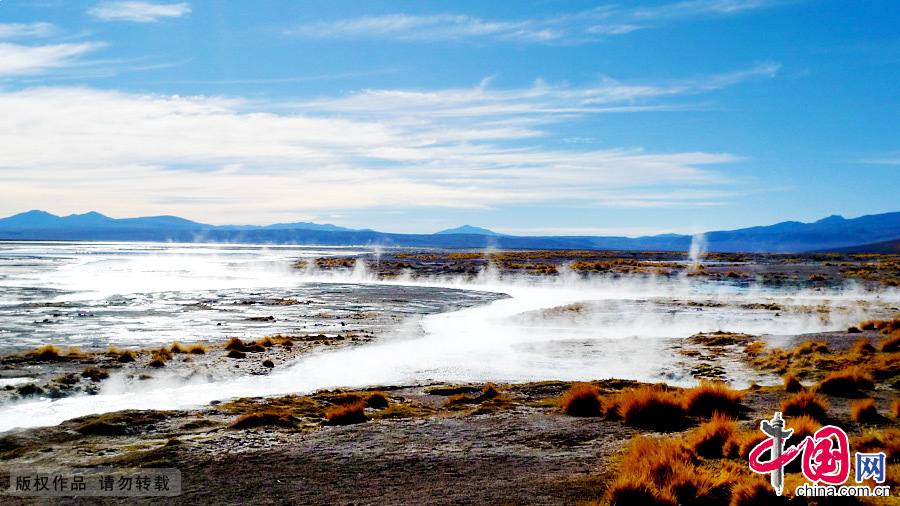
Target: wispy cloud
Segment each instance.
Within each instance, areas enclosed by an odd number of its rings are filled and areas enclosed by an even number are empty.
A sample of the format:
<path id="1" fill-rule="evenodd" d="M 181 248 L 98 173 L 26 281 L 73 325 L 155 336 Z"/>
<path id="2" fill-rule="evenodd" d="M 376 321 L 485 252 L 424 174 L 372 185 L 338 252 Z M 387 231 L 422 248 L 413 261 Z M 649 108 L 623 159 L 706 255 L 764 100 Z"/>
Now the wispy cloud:
<path id="1" fill-rule="evenodd" d="M 311 39 L 382 39 L 402 41 L 507 41 L 523 43 L 582 43 L 606 37 L 622 35 L 686 18 L 709 16 L 731 16 L 784 3 L 773 0 L 691 0 L 658 5 L 650 8 L 637 8 L 624 5 L 606 5 L 583 11 L 546 17 L 494 20 L 456 13 L 417 15 L 401 13 L 302 23 L 286 29 L 284 34 Z"/>
<path id="2" fill-rule="evenodd" d="M 39 74 L 47 72 L 53 69 L 57 69 L 73 65 L 79 57 L 103 46 L 103 44 L 94 42 L 71 43 L 30 46 L 8 43 L 0 43 L 0 77 L 10 77 Z"/>
<path id="3" fill-rule="evenodd" d="M 45 22 L 35 22 L 33 23 L 0 23 L 0 39 L 29 38 L 34 38 L 47 37 L 52 35 L 57 31 L 53 24 Z"/>
<path id="4" fill-rule="evenodd" d="M 668 107 L 672 97 L 700 94 L 775 70 L 765 64 L 733 73 L 663 83 L 628 84 L 608 79 L 593 87 L 576 88 L 540 82 L 522 89 L 493 89 L 489 79 L 472 88 L 435 90 L 366 90 L 345 96 L 293 103 L 268 103 L 232 97 L 142 95 L 85 88 L 39 88 L 0 92 L 0 143 L 5 147 L 0 164 L 0 184 L 6 192 L 0 212 L 35 207 L 63 210 L 100 207 L 116 215 L 135 215 L 159 212 L 160 202 L 167 202 L 167 211 L 213 222 L 278 221 L 288 213 L 313 214 L 338 210 L 381 208 L 498 208 L 523 204 L 556 203 L 586 207 L 685 207 L 718 205 L 730 199 L 732 181 L 717 166 L 741 160 L 736 154 L 700 151 L 654 152 L 639 148 L 590 147 L 554 141 L 556 121 L 609 111 L 637 111 Z M 164 200 L 174 195 L 191 199 Z"/>
<path id="5" fill-rule="evenodd" d="M 118 1 L 100 3 L 88 9 L 87 13 L 95 18 L 106 21 L 127 21 L 145 23 L 158 22 L 165 19 L 182 17 L 190 13 L 192 9 L 188 3 L 170 3 L 166 4 L 137 1 Z"/>

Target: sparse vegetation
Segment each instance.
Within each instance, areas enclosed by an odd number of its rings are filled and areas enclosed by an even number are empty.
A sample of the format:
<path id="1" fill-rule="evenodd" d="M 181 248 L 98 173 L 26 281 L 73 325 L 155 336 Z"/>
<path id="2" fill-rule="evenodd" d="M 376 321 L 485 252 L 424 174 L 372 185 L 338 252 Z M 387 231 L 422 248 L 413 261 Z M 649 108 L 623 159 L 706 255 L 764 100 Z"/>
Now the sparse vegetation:
<path id="1" fill-rule="evenodd" d="M 711 420 L 701 425 L 690 433 L 688 440 L 688 444 L 695 454 L 708 458 L 718 458 L 726 455 L 726 443 L 734 438 L 737 431 L 737 425 L 734 420 L 722 414 L 716 413 Z"/>
<path id="2" fill-rule="evenodd" d="M 793 393 L 800 392 L 803 388 L 803 386 L 797 378 L 793 374 L 789 374 L 784 377 L 784 388 L 786 392 Z"/>
<path id="3" fill-rule="evenodd" d="M 854 401 L 851 406 L 851 419 L 859 423 L 870 424 L 881 422 L 882 416 L 878 413 L 875 400 L 870 398 Z"/>
<path id="4" fill-rule="evenodd" d="M 325 415 L 326 421 L 326 425 L 347 425 L 365 422 L 369 419 L 365 415 L 366 402 L 362 401 L 351 402 L 353 403 L 335 405 L 327 409 Z"/>
<path id="5" fill-rule="evenodd" d="M 681 429 L 686 425 L 686 414 L 683 404 L 676 394 L 657 386 L 642 386 L 635 389 L 627 390 L 618 395 L 619 413 L 626 424 L 638 427 L 664 431 Z"/>
<path id="6" fill-rule="evenodd" d="M 717 412 L 735 417 L 739 415 L 742 408 L 743 393 L 732 389 L 722 382 L 701 381 L 700 385 L 684 392 L 683 397 L 684 407 L 688 414 L 696 416 L 709 417 Z"/>
<path id="7" fill-rule="evenodd" d="M 205 346 L 201 344 L 195 344 L 188 348 L 188 354 L 202 355 L 207 353 L 207 350 Z"/>
<path id="8" fill-rule="evenodd" d="M 289 411 L 271 409 L 263 411 L 247 413 L 240 416 L 228 427 L 232 429 L 244 429 L 270 426 L 285 427 L 287 428 L 294 427 L 296 420 Z"/>
<path id="9" fill-rule="evenodd" d="M 82 371 L 81 376 L 90 379 L 91 381 L 98 382 L 109 377 L 109 373 L 104 370 L 93 367 L 88 367 Z"/>
<path id="10" fill-rule="evenodd" d="M 781 410 L 785 416 L 794 417 L 806 415 L 818 421 L 824 421 L 827 417 L 828 403 L 825 398 L 811 391 L 804 391 L 796 394 L 792 397 L 784 400 L 781 404 Z"/>
<path id="11" fill-rule="evenodd" d="M 849 366 L 842 370 L 833 372 L 827 375 L 818 385 L 817 390 L 828 395 L 844 397 L 860 397 L 864 394 L 860 391 L 874 388 L 873 380 L 869 374 L 857 366 Z"/>
<path id="12" fill-rule="evenodd" d="M 596 417 L 602 415 L 602 406 L 598 389 L 590 384 L 584 383 L 576 383 L 565 393 L 560 402 L 563 412 L 570 416 L 583 417 Z"/>
<path id="13" fill-rule="evenodd" d="M 182 345 L 178 342 L 177 341 L 172 343 L 169 349 L 170 352 L 174 354 L 183 354 L 188 352 L 188 350 Z"/>
<path id="14" fill-rule="evenodd" d="M 880 341 L 879 346 L 880 351 L 886 353 L 895 353 L 900 352 L 900 330 L 895 330 L 886 338 Z"/>
<path id="15" fill-rule="evenodd" d="M 368 395 L 365 402 L 366 402 L 367 407 L 377 409 L 383 409 L 389 407 L 389 400 L 387 396 L 384 392 L 376 391 L 378 392 L 373 392 Z"/>

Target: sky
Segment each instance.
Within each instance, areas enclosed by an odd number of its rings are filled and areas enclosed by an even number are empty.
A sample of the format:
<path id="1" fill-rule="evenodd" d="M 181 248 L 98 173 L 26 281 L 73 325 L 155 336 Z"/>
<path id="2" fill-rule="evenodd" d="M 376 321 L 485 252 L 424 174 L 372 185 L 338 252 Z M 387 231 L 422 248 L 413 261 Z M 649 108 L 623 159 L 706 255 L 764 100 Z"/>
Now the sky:
<path id="1" fill-rule="evenodd" d="M 692 0 L 629 2 L 530 0 L 510 2 L 456 1 L 112 1 L 0 0 L 0 216 L 38 208 L 61 215 L 95 210 L 114 217 L 175 215 L 211 224 L 260 224 L 307 221 L 393 232 L 427 233 L 467 223 L 519 235 L 639 235 L 729 229 L 793 220 L 813 221 L 835 213 L 850 217 L 900 210 L 900 1 Z"/>

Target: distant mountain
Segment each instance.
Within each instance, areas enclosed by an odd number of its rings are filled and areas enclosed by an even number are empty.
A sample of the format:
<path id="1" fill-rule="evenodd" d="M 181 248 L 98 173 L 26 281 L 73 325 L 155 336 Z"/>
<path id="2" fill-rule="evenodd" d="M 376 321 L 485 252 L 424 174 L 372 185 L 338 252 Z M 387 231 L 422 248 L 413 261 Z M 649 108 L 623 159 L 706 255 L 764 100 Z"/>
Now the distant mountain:
<path id="1" fill-rule="evenodd" d="M 435 235 L 452 234 L 466 234 L 490 236 L 499 236 L 503 235 L 487 229 L 479 227 L 467 225 L 465 225 L 458 227 L 439 231 L 435 233 Z"/>
<path id="2" fill-rule="evenodd" d="M 577 249 L 654 250 L 687 251 L 693 238 L 686 235 L 666 234 L 633 238 L 612 236 L 517 236 L 502 235 L 486 229 L 467 225 L 433 234 L 394 234 L 367 230 L 353 230 L 332 225 L 303 222 L 278 224 L 266 226 L 240 225 L 214 226 L 170 216 L 114 219 L 95 212 L 61 217 L 35 210 L 0 219 L 0 240 L 84 240 L 129 241 L 221 242 L 276 244 L 344 245 L 371 245 L 426 248 Z M 856 247 L 873 249 L 883 242 L 890 251 L 890 244 L 900 241 L 900 211 L 849 219 L 838 216 L 831 216 L 812 223 L 789 221 L 775 224 L 728 231 L 712 231 L 705 234 L 708 250 L 723 252 L 767 252 L 848 251 Z"/>
<path id="3" fill-rule="evenodd" d="M 866 253 L 889 254 L 900 254 L 900 239 L 896 239 L 894 240 L 860 245 L 843 248 L 822 250 L 822 252 L 855 253 Z"/>

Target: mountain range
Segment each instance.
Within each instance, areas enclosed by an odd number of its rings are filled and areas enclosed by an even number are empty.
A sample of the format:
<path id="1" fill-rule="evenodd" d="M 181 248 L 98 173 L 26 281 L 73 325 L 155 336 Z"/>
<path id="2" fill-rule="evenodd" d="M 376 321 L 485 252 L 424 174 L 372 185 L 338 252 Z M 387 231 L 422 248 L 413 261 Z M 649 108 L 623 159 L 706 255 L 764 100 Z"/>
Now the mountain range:
<path id="1" fill-rule="evenodd" d="M 690 247 L 692 237 L 688 235 L 668 234 L 638 237 L 608 236 L 517 236 L 500 234 L 484 228 L 467 225 L 430 234 L 401 234 L 345 228 L 333 225 L 304 222 L 282 223 L 265 226 L 247 225 L 209 225 L 174 216 L 159 216 L 117 219 L 95 212 L 58 216 L 38 209 L 0 219 L 0 240 L 153 241 L 331 245 L 372 245 L 431 248 L 573 249 L 660 250 L 684 251 Z M 896 244 L 900 237 L 900 211 L 848 219 L 835 215 L 810 223 L 788 221 L 771 225 L 704 233 L 708 250 L 723 252 L 799 252 L 820 251 L 885 252 L 896 251 Z"/>

